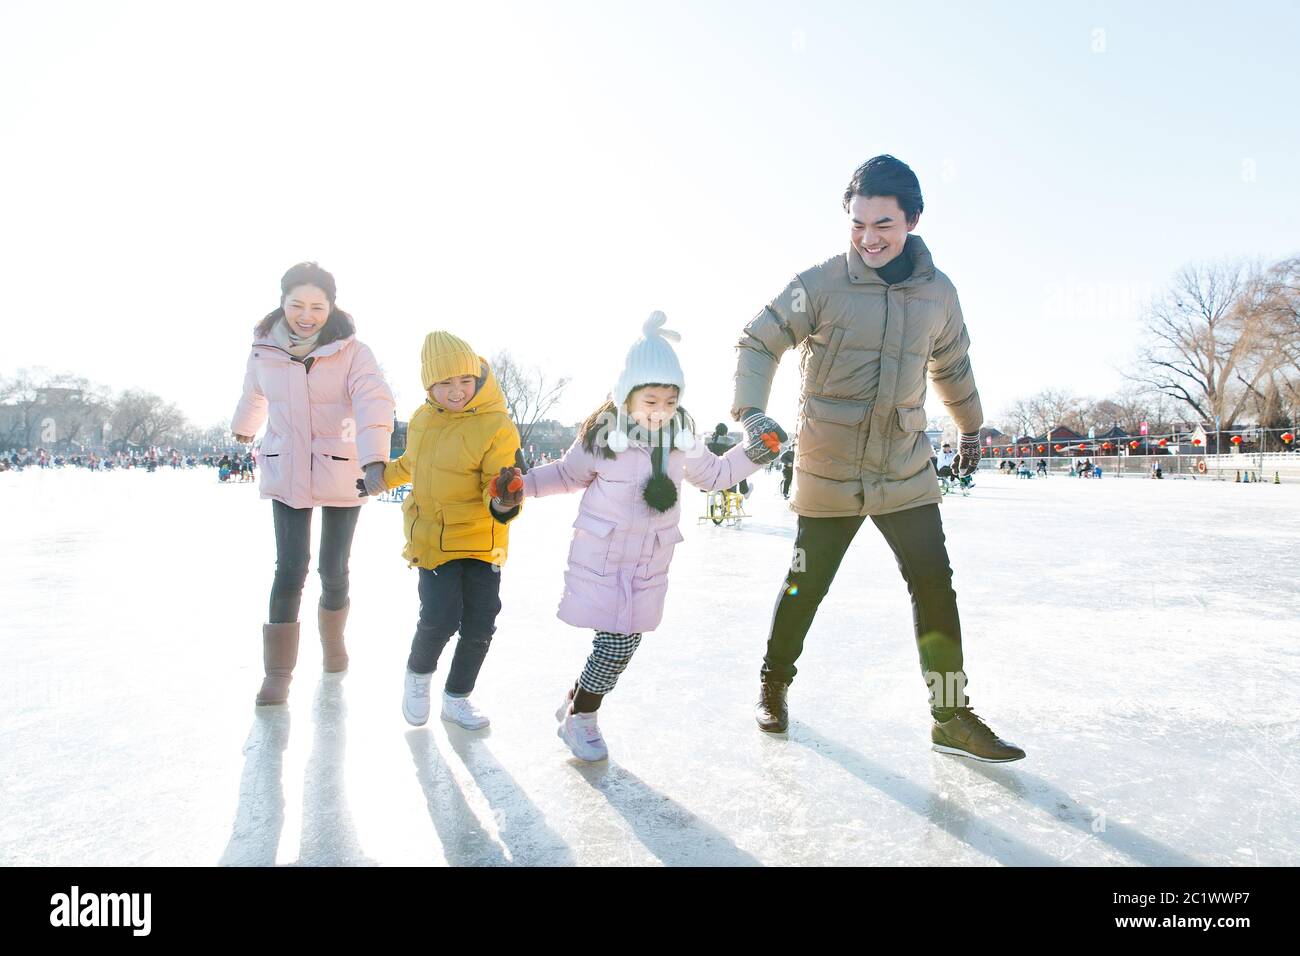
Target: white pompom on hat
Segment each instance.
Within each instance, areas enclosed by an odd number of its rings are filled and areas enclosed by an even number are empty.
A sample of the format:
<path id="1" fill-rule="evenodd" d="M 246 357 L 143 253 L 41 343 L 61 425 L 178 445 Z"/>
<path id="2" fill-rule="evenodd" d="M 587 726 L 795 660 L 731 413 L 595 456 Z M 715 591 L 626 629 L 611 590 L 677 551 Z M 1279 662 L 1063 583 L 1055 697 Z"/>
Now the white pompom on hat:
<path id="1" fill-rule="evenodd" d="M 670 342 L 680 342 L 680 334 L 664 327 L 667 320 L 664 312 L 656 310 L 649 315 L 642 328 L 642 337 L 635 342 L 627 352 L 622 371 L 611 393 L 618 415 L 616 428 L 607 435 L 610 448 L 617 453 L 626 450 L 628 443 L 626 432 L 627 400 L 632 391 L 640 386 L 650 384 L 677 386 L 679 401 L 684 391 L 684 376 L 678 359 Z M 688 450 L 693 443 L 693 436 L 687 434 L 679 425 L 674 444 L 681 450 Z"/>

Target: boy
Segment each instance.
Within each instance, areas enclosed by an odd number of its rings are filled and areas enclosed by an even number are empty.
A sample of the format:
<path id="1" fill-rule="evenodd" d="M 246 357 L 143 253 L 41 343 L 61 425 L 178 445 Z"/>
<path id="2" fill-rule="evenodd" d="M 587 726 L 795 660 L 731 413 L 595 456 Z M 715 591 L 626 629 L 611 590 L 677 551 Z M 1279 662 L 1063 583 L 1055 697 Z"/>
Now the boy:
<path id="1" fill-rule="evenodd" d="M 422 382 L 429 396 L 409 421 L 406 451 L 377 475 L 367 475 L 362 494 L 374 494 L 411 482 L 413 491 L 403 500 L 404 556 L 419 572 L 420 615 L 407 664 L 402 710 L 407 721 L 416 727 L 426 723 L 430 711 L 429 688 L 441 652 L 454 632 L 460 633 L 442 697 L 441 718 L 471 730 L 488 726 L 489 720 L 469 700 L 490 644 L 500 607 L 500 570 L 507 556 L 508 524 L 522 508 L 522 482 L 511 469 L 520 450 L 520 437 L 507 412 L 504 397 L 487 363 L 463 340 L 445 331 L 430 332 L 422 347 Z"/>

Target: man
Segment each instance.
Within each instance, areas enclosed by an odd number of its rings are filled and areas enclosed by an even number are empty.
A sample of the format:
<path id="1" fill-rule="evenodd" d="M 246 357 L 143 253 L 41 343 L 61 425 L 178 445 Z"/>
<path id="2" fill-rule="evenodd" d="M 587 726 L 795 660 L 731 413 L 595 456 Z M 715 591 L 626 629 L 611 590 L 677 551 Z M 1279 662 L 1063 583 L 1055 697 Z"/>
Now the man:
<path id="1" fill-rule="evenodd" d="M 944 442 L 937 462 L 932 459 L 938 477 L 946 482 L 956 480 L 964 492 L 973 486 L 973 481 L 969 474 L 964 475 L 959 473 L 957 453 L 953 451 L 950 443 Z M 945 483 L 942 487 L 946 490 L 950 486 Z"/>
<path id="2" fill-rule="evenodd" d="M 883 154 L 857 168 L 842 199 L 851 230 L 849 250 L 801 273 L 747 325 L 739 342 L 732 416 L 744 423 L 749 444 L 779 427 L 764 413 L 778 362 L 788 349 L 800 348 L 802 376 L 793 508 L 799 516 L 794 559 L 777 601 L 762 669 L 756 720 L 764 731 L 783 733 L 788 727 L 787 689 L 815 613 L 860 525 L 869 517 L 892 549 L 911 596 L 923 675 L 929 687 L 933 749 L 991 762 L 1021 759 L 1025 751 L 999 738 L 973 712 L 966 697 L 958 610 L 938 507 L 940 494 L 926 431 L 926 372 L 960 431 L 955 473 L 970 477 L 979 463 L 982 409 L 968 357 L 969 340 L 955 289 L 948 277 L 935 268 L 929 249 L 914 232 L 924 206 L 919 182 L 907 164 Z"/>

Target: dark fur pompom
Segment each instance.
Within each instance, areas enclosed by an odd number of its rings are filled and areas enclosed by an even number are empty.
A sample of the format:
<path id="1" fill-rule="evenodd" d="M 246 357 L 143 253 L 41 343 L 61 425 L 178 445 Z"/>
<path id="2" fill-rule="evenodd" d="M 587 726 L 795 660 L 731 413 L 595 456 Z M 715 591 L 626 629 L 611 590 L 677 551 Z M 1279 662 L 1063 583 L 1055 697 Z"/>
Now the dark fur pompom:
<path id="1" fill-rule="evenodd" d="M 654 475 L 646 484 L 643 495 L 648 504 L 660 512 L 664 512 L 670 509 L 677 501 L 677 489 L 673 482 L 664 475 Z"/>

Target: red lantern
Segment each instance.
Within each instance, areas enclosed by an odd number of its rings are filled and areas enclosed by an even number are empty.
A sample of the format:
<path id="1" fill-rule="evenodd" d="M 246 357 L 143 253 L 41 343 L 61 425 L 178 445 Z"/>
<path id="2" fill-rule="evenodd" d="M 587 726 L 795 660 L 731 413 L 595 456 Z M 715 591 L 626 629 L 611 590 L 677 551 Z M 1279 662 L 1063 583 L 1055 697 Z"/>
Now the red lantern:
<path id="1" fill-rule="evenodd" d="M 1039 453 L 1043 453 L 1045 450 L 1045 445 L 1041 444 L 1037 445 L 1037 449 Z"/>
<path id="2" fill-rule="evenodd" d="M 1163 448 L 1168 445 L 1168 439 L 1164 439 L 1162 438 L 1159 442 L 1159 446 Z"/>
<path id="3" fill-rule="evenodd" d="M 1078 450 L 1081 451 L 1085 451 L 1087 446 L 1083 443 L 1081 442 L 1078 446 Z"/>
<path id="4" fill-rule="evenodd" d="M 1242 437 L 1239 435 L 1234 435 L 1230 441 L 1235 445 L 1240 445 L 1242 442 Z"/>
<path id="5" fill-rule="evenodd" d="M 1101 446 L 1105 450 L 1109 450 L 1113 447 L 1110 442 L 1106 442 Z"/>
<path id="6" fill-rule="evenodd" d="M 1061 452 L 1063 450 L 1063 446 L 1058 444 L 1054 446 L 1054 450 L 1057 452 Z"/>
<path id="7" fill-rule="evenodd" d="M 1029 453 L 1031 450 L 1031 446 L 1021 446 L 1021 453 Z"/>
<path id="8" fill-rule="evenodd" d="M 1201 446 L 1202 442 L 1199 438 L 1197 439 L 1193 439 L 1192 445 L 1196 446 Z"/>
<path id="9" fill-rule="evenodd" d="M 1280 437 L 1283 442 L 1289 445 L 1294 439 L 1294 435 L 1289 432 L 1284 432 Z"/>

